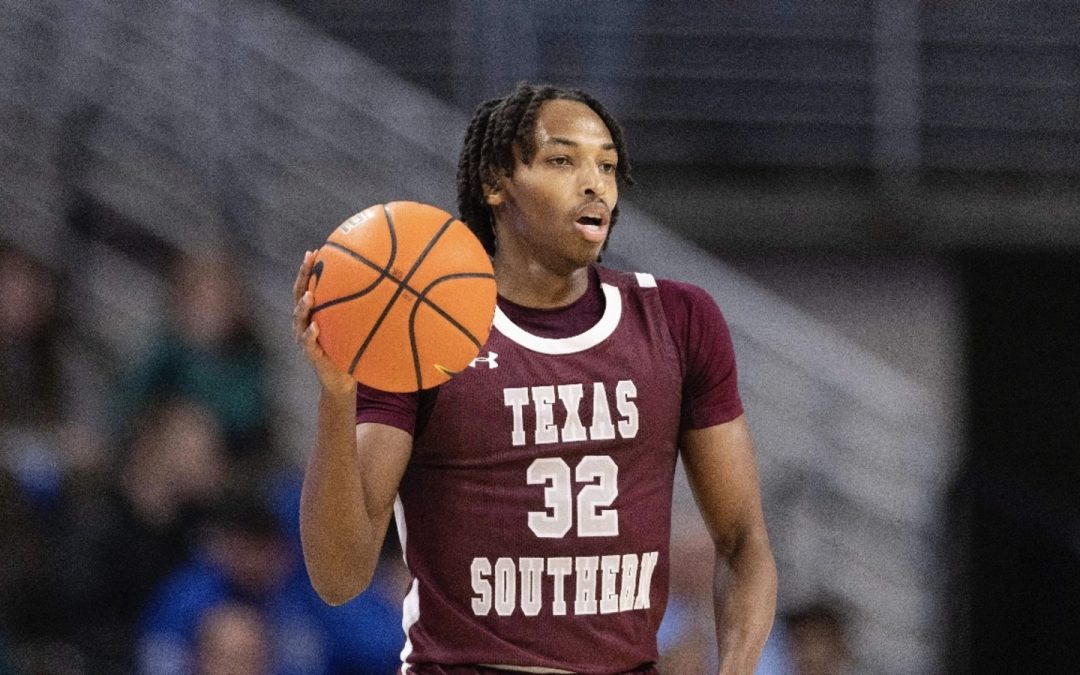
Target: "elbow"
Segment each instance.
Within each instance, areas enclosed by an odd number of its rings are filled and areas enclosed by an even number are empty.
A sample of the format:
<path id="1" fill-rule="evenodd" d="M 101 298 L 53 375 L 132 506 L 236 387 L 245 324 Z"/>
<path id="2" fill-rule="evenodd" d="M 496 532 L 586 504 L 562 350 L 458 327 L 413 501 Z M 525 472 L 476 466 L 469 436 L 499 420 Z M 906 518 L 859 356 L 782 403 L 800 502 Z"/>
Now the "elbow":
<path id="1" fill-rule="evenodd" d="M 358 596 L 370 585 L 374 575 L 375 564 L 365 564 L 362 560 L 352 559 L 347 561 L 341 560 L 334 564 L 327 564 L 325 559 L 305 551 L 305 565 L 312 588 L 325 603 L 332 606 L 339 606 Z"/>
<path id="2" fill-rule="evenodd" d="M 331 606 L 339 606 L 345 604 L 359 595 L 371 584 L 371 574 L 364 577 L 346 577 L 342 575 L 320 574 L 314 571 L 309 566 L 308 575 L 313 589 L 322 601 Z"/>
<path id="3" fill-rule="evenodd" d="M 357 596 L 359 591 L 354 592 L 344 589 L 331 588 L 313 583 L 313 587 L 320 599 L 329 606 L 336 607 L 343 605 Z"/>
<path id="4" fill-rule="evenodd" d="M 717 559 L 723 559 L 734 565 L 741 561 L 763 568 L 775 570 L 775 561 L 767 532 L 761 523 L 754 527 L 748 527 L 740 530 L 727 537 L 720 537 L 715 540 Z"/>
<path id="5" fill-rule="evenodd" d="M 321 600 L 332 606 L 339 606 L 360 595 L 371 584 L 378 558 L 363 555 L 363 547 L 356 545 L 342 545 L 323 536 L 309 536 L 313 533 L 319 534 L 318 530 L 304 527 L 301 522 L 301 547 L 304 564 L 310 584 Z"/>

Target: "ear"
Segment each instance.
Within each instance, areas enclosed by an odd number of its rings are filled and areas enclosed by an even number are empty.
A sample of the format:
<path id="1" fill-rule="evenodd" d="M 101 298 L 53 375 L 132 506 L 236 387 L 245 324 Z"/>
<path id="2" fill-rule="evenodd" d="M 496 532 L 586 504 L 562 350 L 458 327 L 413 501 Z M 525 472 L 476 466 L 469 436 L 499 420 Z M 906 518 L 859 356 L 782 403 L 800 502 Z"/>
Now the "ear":
<path id="1" fill-rule="evenodd" d="M 493 179 L 484 182 L 483 186 L 484 198 L 488 206 L 494 208 L 502 205 L 504 201 L 504 196 L 501 190 L 502 186 L 501 179 Z"/>

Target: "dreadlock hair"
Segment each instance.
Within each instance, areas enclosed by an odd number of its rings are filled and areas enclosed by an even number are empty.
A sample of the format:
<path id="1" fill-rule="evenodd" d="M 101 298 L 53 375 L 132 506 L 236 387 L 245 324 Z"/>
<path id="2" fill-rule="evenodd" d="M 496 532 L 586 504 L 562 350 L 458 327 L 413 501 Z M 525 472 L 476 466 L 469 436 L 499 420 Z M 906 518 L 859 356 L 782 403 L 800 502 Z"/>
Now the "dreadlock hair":
<path id="1" fill-rule="evenodd" d="M 517 144 L 522 163 L 528 164 L 536 153 L 534 134 L 539 108 L 544 102 L 557 99 L 576 101 L 587 105 L 602 119 L 612 137 L 618 159 L 616 175 L 629 185 L 634 183 L 622 128 L 599 102 L 581 90 L 559 88 L 549 85 L 535 85 L 522 82 L 506 97 L 488 100 L 478 105 L 467 128 L 457 170 L 457 199 L 460 218 L 475 233 L 490 256 L 495 254 L 496 244 L 493 214 L 485 199 L 484 186 L 494 184 L 500 174 L 508 176 L 514 172 L 513 146 Z M 614 226 L 617 220 L 618 206 L 612 210 L 610 225 Z"/>

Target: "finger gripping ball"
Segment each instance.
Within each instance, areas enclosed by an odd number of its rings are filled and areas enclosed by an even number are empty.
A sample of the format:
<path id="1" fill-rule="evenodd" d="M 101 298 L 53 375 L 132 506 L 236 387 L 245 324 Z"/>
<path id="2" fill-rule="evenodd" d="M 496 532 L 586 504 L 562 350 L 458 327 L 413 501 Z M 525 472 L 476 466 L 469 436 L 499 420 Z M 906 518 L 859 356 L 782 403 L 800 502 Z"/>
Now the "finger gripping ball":
<path id="1" fill-rule="evenodd" d="M 319 325 L 319 344 L 333 363 L 361 383 L 388 392 L 410 392 L 442 384 L 471 363 L 489 335 L 495 310 L 496 288 L 491 262 L 481 243 L 466 225 L 441 209 L 422 203 L 399 201 L 374 205 L 354 215 L 334 230 L 317 254 L 308 287 L 313 293 L 312 320 Z"/>

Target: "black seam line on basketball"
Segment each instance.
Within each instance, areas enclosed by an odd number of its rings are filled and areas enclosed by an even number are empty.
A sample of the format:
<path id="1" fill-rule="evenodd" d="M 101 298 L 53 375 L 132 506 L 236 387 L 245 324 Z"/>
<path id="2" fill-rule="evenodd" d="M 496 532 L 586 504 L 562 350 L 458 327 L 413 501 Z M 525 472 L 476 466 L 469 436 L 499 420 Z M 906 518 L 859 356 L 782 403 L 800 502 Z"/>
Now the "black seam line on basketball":
<path id="1" fill-rule="evenodd" d="M 429 283 L 416 297 L 421 301 L 414 304 L 410 313 L 408 325 L 410 343 L 413 349 L 414 368 L 418 384 L 422 390 L 422 373 L 415 337 L 415 318 L 422 301 L 455 327 L 471 341 L 479 350 L 482 346 L 478 339 L 464 326 L 435 303 L 426 298 L 427 293 L 435 286 L 445 281 L 466 278 L 487 278 L 494 279 L 494 275 L 485 273 L 458 273 L 443 276 Z"/>
<path id="2" fill-rule="evenodd" d="M 379 276 L 370 284 L 366 287 L 354 293 L 336 298 L 320 304 L 313 307 L 311 311 L 312 315 L 322 310 L 338 304 L 356 299 L 372 291 L 385 278 L 394 278 L 390 274 L 387 268 L 381 267 L 342 245 L 329 241 L 327 245 L 342 251 L 375 270 L 379 271 Z"/>
<path id="3" fill-rule="evenodd" d="M 396 227 L 394 223 L 393 216 L 387 205 L 384 203 L 383 208 L 384 214 L 388 229 L 388 233 L 390 237 L 390 251 L 387 263 L 385 267 L 386 270 L 391 270 L 396 260 L 397 248 Z"/>
<path id="4" fill-rule="evenodd" d="M 366 350 L 381 324 L 386 318 L 403 291 L 407 286 L 409 280 L 423 262 L 431 250 L 451 224 L 455 222 L 455 218 L 451 216 L 446 220 L 435 234 L 430 239 L 409 270 L 404 276 L 399 285 L 375 322 L 351 362 L 347 373 L 353 375 L 360 359 Z M 389 212 L 387 211 L 388 223 L 393 227 Z"/>
<path id="5" fill-rule="evenodd" d="M 386 266 L 381 266 L 357 252 L 337 242 L 327 242 L 326 245 L 339 250 L 379 273 L 378 277 L 367 287 L 355 293 L 346 296 L 342 296 L 315 306 L 311 311 L 312 315 L 326 308 L 361 297 L 375 288 L 381 280 L 388 278 L 399 284 L 402 283 L 391 275 L 390 271 L 395 261 L 397 251 L 396 232 L 389 220 L 391 215 L 387 213 L 388 224 L 391 243 L 391 249 Z"/>

